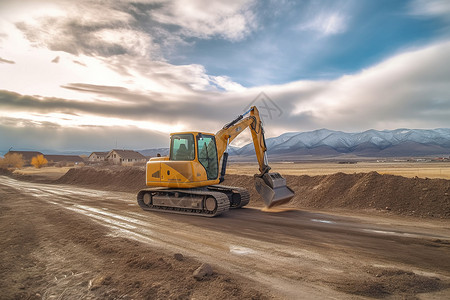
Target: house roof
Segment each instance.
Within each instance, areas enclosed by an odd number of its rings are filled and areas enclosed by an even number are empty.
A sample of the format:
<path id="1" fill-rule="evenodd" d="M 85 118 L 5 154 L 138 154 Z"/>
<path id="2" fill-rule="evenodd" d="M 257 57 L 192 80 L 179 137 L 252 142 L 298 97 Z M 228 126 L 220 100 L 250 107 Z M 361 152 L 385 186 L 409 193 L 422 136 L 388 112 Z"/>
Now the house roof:
<path id="1" fill-rule="evenodd" d="M 105 157 L 107 156 L 109 152 L 93 152 L 88 156 L 91 157 L 93 155 L 101 156 L 105 156 Z"/>
<path id="2" fill-rule="evenodd" d="M 138 152 L 131 150 L 122 150 L 112 149 L 108 154 L 109 157 L 113 151 L 114 152 L 118 154 L 122 159 L 136 159 L 140 160 L 141 159 L 145 159 L 147 158 Z"/>
<path id="3" fill-rule="evenodd" d="M 9 151 L 9 152 L 5 154 L 5 156 L 9 154 L 20 154 L 24 160 L 30 160 L 34 157 L 38 155 L 43 155 L 43 153 L 36 151 Z"/>
<path id="4" fill-rule="evenodd" d="M 44 156 L 48 161 L 59 162 L 63 161 L 66 162 L 81 162 L 85 161 L 79 156 L 73 155 L 44 155 Z"/>

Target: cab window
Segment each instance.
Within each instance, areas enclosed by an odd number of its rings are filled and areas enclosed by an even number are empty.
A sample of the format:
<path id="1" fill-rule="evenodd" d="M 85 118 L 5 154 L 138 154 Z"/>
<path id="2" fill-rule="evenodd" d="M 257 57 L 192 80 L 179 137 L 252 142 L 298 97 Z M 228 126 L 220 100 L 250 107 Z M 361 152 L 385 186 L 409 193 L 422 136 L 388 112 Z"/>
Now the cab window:
<path id="1" fill-rule="evenodd" d="M 206 171 L 208 180 L 216 179 L 218 176 L 218 166 L 217 151 L 214 136 L 210 135 L 201 134 L 197 135 L 198 159 L 201 164 L 202 164 Z"/>
<path id="2" fill-rule="evenodd" d="M 170 160 L 185 161 L 194 160 L 195 156 L 194 138 L 192 134 L 176 134 L 171 136 L 171 145 Z"/>

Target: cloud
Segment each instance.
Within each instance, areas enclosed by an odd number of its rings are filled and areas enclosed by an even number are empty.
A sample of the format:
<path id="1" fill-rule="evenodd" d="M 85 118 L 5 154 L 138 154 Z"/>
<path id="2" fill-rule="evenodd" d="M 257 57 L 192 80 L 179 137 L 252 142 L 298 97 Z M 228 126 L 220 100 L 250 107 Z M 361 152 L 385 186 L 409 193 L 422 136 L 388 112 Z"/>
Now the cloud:
<path id="1" fill-rule="evenodd" d="M 274 85 L 234 91 L 208 91 L 191 89 L 189 94 L 151 93 L 138 92 L 119 86 L 105 86 L 76 83 L 68 84 L 64 88 L 92 95 L 91 99 L 109 99 L 78 101 L 64 99 L 27 96 L 5 91 L 0 93 L 0 109 L 13 117 L 15 112 L 28 111 L 25 115 L 35 116 L 34 123 L 39 123 L 64 117 L 70 121 L 57 121 L 76 128 L 78 123 L 85 126 L 98 126 L 102 124 L 117 124 L 144 129 L 167 127 L 163 130 L 166 134 L 172 130 L 204 130 L 214 132 L 241 113 L 255 98 L 263 90 L 284 113 L 279 117 L 265 118 L 267 136 L 273 136 L 288 131 L 303 131 L 321 128 L 350 131 L 363 131 L 368 129 L 419 128 L 446 127 L 450 113 L 450 92 L 447 85 L 450 80 L 450 71 L 447 67 L 450 63 L 450 42 L 444 42 L 397 55 L 359 73 L 343 76 L 333 81 L 299 81 L 281 85 Z M 266 114 L 262 103 L 254 103 L 259 106 L 262 114 Z"/>
<path id="2" fill-rule="evenodd" d="M 32 14 L 25 20 L 17 20 L 10 36 L 9 46 L 20 43 L 27 51 L 14 54 L 26 64 L 30 64 L 49 71 L 43 76 L 33 71 L 23 75 L 30 84 L 20 86 L 11 79 L 6 79 L 4 89 L 14 90 L 20 93 L 51 96 L 49 84 L 54 81 L 54 95 L 60 97 L 78 97 L 57 89 L 58 86 L 67 86 L 71 82 L 84 81 L 100 85 L 122 85 L 138 93 L 142 91 L 161 92 L 169 90 L 173 94 L 191 94 L 196 91 L 231 91 L 244 90 L 243 86 L 226 76 L 208 74 L 204 66 L 197 64 L 182 64 L 174 65 L 167 62 L 165 56 L 171 55 L 173 47 L 190 44 L 184 40 L 195 36 L 208 38 L 212 36 L 235 40 L 246 35 L 252 27 L 251 1 L 236 1 L 224 5 L 220 0 L 206 4 L 200 1 L 193 1 L 188 3 L 175 1 L 139 3 L 135 1 L 107 2 L 100 5 L 85 1 L 79 1 L 76 5 L 70 2 L 64 3 L 68 8 L 56 6 L 54 14 L 46 15 L 45 10 Z M 84 71 L 67 64 L 68 61 L 86 67 Z M 166 13 L 169 17 L 163 22 L 156 20 L 155 14 L 162 18 Z M 49 60 L 55 63 L 50 67 L 46 66 Z M 236 22 L 235 18 L 242 19 L 244 23 Z M 10 52 L 14 53 L 16 47 L 11 47 Z M 30 86 L 34 86 L 34 90 L 30 92 Z M 100 11 L 103 18 L 98 18 Z"/>
<path id="3" fill-rule="evenodd" d="M 76 55 L 84 54 L 89 55 L 111 56 L 124 54 L 141 55 L 149 55 L 156 47 L 151 48 L 152 43 L 150 36 L 136 30 L 122 29 L 115 23 L 95 24 L 83 23 L 75 16 L 69 18 L 49 17 L 43 17 L 38 20 L 38 25 L 22 22 L 16 23 L 16 27 L 24 33 L 28 40 L 32 42 L 35 47 L 45 47 L 54 51 L 62 51 Z M 126 26 L 126 24 L 121 24 L 121 26 Z"/>
<path id="4" fill-rule="evenodd" d="M 287 97 L 284 101 L 292 101 L 296 102 L 294 113 L 291 117 L 293 121 L 297 118 L 302 119 L 307 114 L 313 122 L 313 126 L 344 130 L 389 129 L 401 127 L 424 128 L 447 126 L 450 113 L 450 91 L 447 86 L 450 79 L 450 70 L 446 67 L 450 62 L 450 42 L 443 42 L 425 48 L 402 53 L 354 75 L 347 75 L 332 81 L 302 82 L 296 82 L 274 89 L 291 90 L 297 92 L 295 97 L 290 93 L 284 94 L 280 91 L 280 98 Z M 310 124 L 304 124 L 307 128 L 312 129 Z"/>
<path id="5" fill-rule="evenodd" d="M 26 19 L 22 17 L 15 21 L 15 25 L 35 47 L 45 47 L 54 51 L 62 51 L 76 55 L 99 55 L 105 57 L 124 54 L 159 57 L 159 47 L 153 43 L 151 36 L 144 29 L 146 24 L 135 18 L 133 11 L 133 5 L 125 1 L 115 2 L 95 3 L 91 1 L 83 0 L 75 3 L 70 1 L 53 2 L 50 10 L 42 10 L 30 11 Z M 32 9 L 24 4 L 24 8 Z M 47 7 L 43 2 L 42 7 Z"/>
<path id="6" fill-rule="evenodd" d="M 80 65 L 84 67 L 87 67 L 87 65 L 79 61 L 75 60 L 73 60 L 73 63 Z"/>
<path id="7" fill-rule="evenodd" d="M 450 2 L 447 0 L 413 0 L 410 5 L 410 13 L 417 16 L 434 17 L 438 17 L 442 18 L 447 21 L 450 21 Z"/>
<path id="8" fill-rule="evenodd" d="M 313 18 L 299 24 L 295 29 L 302 31 L 314 31 L 318 32 L 323 35 L 331 35 L 343 33 L 347 30 L 347 20 L 342 14 L 333 12 L 334 13 L 326 13 L 315 16 Z"/>
<path id="9" fill-rule="evenodd" d="M 0 63 L 15 64 L 15 62 L 11 60 L 4 59 L 0 57 Z"/>
<path id="10" fill-rule="evenodd" d="M 343 33 L 347 31 L 349 20 L 347 3 L 342 1 L 337 1 L 330 5 L 317 4 L 319 2 L 303 2 L 298 24 L 295 26 L 295 30 L 302 31 L 312 31 L 324 36 L 339 34 Z"/>
<path id="11" fill-rule="evenodd" d="M 281 119 L 266 120 L 272 128 L 267 132 L 277 132 L 281 130 L 308 130 L 324 127 L 343 130 L 364 130 L 372 128 L 381 129 L 403 127 L 438 127 L 446 124 L 450 110 L 450 92 L 447 85 L 450 80 L 450 71 L 447 67 L 450 63 L 450 42 L 443 42 L 424 48 L 397 55 L 359 73 L 352 75 L 347 75 L 331 81 L 299 81 L 281 85 L 268 86 L 232 91 L 226 91 L 204 89 L 207 83 L 197 82 L 201 89 L 185 87 L 188 92 L 183 94 L 166 92 L 137 91 L 118 86 L 106 86 L 78 83 L 66 84 L 64 88 L 93 95 L 93 99 L 105 99 L 100 101 L 79 101 L 56 98 L 27 96 L 5 91 L 0 94 L 0 107 L 4 110 L 19 110 L 27 109 L 42 114 L 53 112 L 95 115 L 126 120 L 152 121 L 173 124 L 182 124 L 186 128 L 195 127 L 199 130 L 216 130 L 239 113 L 263 90 L 284 112 Z M 171 83 L 184 76 L 192 76 L 191 69 L 187 74 L 183 68 L 160 74 L 160 80 L 166 80 Z"/>
<path id="12" fill-rule="evenodd" d="M 118 120 L 122 126 L 130 125 L 151 128 L 155 126 L 159 128 L 182 126 L 188 128 L 201 119 L 205 127 L 211 128 L 217 128 L 219 119 L 223 122 L 241 111 L 234 109 L 239 99 L 229 102 L 223 101 L 218 93 L 198 93 L 175 101 L 162 94 L 143 95 L 135 93 L 122 87 L 113 87 L 82 84 L 70 84 L 66 88 L 109 97 L 110 101 L 84 101 L 22 95 L 12 92 L 0 91 L 0 107 L 3 112 L 9 112 L 5 115 L 10 116 L 18 112 L 20 116 L 29 114 L 31 119 L 35 119 L 37 123 L 47 119 L 54 119 L 69 126 L 98 124 L 94 118 L 100 119 L 105 123 L 110 119 L 113 126 Z M 66 122 L 60 118 L 66 118 L 73 121 Z"/>
<path id="13" fill-rule="evenodd" d="M 233 81 L 229 77 L 225 76 L 210 76 L 210 82 L 211 82 L 216 85 L 219 89 L 227 91 L 236 92 L 240 92 L 245 90 L 245 88 L 241 85 L 240 84 Z"/>
<path id="14" fill-rule="evenodd" d="M 93 151 L 106 151 L 114 148 L 139 150 L 150 148 L 154 146 L 164 147 L 168 147 L 168 136 L 159 132 L 132 127 L 82 127 L 62 128 L 56 124 L 50 123 L 36 125 L 26 120 L 11 119 L 10 122 L 19 123 L 21 126 L 8 126 L 0 122 L 0 135 L 2 139 L 0 143 L 0 147 L 2 151 L 6 151 L 11 147 L 17 150 L 22 149 L 37 150 L 35 149 L 52 151 L 59 150 L 79 150 L 88 152 Z"/>
<path id="15" fill-rule="evenodd" d="M 190 1 L 176 0 L 166 1 L 160 8 L 149 11 L 150 16 L 155 20 L 163 24 L 178 25 L 181 29 L 181 33 L 185 36 L 191 37 L 208 38 L 217 36 L 234 41 L 239 40 L 245 37 L 257 27 L 255 17 L 252 8 L 254 1 L 245 1 L 235 0 L 226 2 L 218 0 L 211 1 L 209 0 L 194 0 Z"/>
<path id="16" fill-rule="evenodd" d="M 146 91 L 161 92 L 179 97 L 183 95 L 190 95 L 199 91 L 205 91 L 209 92 L 220 91 L 233 91 L 246 89 L 226 76 L 213 76 L 208 74 L 204 66 L 198 64 L 180 65 L 175 65 L 161 61 L 152 61 L 142 58 L 123 55 L 118 57 L 112 58 L 107 60 L 107 65 L 113 70 L 123 76 L 129 77 L 131 81 L 135 81 L 137 86 L 141 89 Z"/>
<path id="17" fill-rule="evenodd" d="M 66 7 L 57 6 L 57 2 L 53 3 L 53 13 L 48 13 L 44 10 L 30 13 L 26 20 L 19 20 L 15 22 L 15 26 L 24 33 L 27 39 L 37 47 L 45 47 L 54 51 L 62 51 L 76 55 L 89 55 L 107 57 L 126 54 L 162 60 L 177 46 L 190 44 L 185 40 L 193 37 L 202 38 L 208 38 L 217 37 L 233 41 L 241 40 L 256 29 L 256 20 L 252 9 L 253 1 L 214 1 L 196 0 L 187 2 L 178 0 L 146 2 L 132 1 L 94 3 L 85 0 L 76 2 L 64 1 L 60 4 Z"/>

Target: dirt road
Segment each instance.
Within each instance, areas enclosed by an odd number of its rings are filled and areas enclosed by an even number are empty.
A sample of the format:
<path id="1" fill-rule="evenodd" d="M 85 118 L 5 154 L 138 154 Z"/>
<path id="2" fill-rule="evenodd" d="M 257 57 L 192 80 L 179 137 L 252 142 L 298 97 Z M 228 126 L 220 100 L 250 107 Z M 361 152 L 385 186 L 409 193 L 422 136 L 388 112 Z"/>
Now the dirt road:
<path id="1" fill-rule="evenodd" d="M 450 225 L 445 221 L 426 221 L 403 217 L 349 216 L 331 213 L 319 213 L 297 210 L 266 212 L 253 208 L 234 210 L 216 218 L 193 217 L 141 211 L 135 202 L 135 195 L 131 193 L 109 192 L 63 185 L 50 185 L 17 181 L 0 175 L 0 189 L 2 249 L 9 249 L 2 254 L 1 264 L 3 271 L 0 292 L 8 298 L 68 298 L 60 295 L 84 298 L 223 298 L 264 298 L 307 299 L 330 298 L 336 299 L 395 298 L 450 299 Z M 209 281 L 197 282 L 189 275 L 202 262 L 208 262 L 217 272 Z M 180 262 L 172 258 L 173 253 L 181 253 L 186 259 Z M 40 279 L 32 277 L 40 272 Z"/>

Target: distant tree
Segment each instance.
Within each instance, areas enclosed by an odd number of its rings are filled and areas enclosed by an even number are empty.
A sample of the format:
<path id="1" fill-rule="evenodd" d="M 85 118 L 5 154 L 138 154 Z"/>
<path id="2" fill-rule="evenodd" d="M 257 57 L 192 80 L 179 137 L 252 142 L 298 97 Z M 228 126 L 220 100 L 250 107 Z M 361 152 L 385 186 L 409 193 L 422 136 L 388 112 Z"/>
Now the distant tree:
<path id="1" fill-rule="evenodd" d="M 48 162 L 46 158 L 42 155 L 38 155 L 34 157 L 33 157 L 31 161 L 31 164 L 37 168 L 41 168 L 42 166 L 47 165 Z"/>
<path id="2" fill-rule="evenodd" d="M 4 158 L 2 159 L 0 159 L 0 168 L 22 168 L 24 164 L 24 161 L 22 155 L 17 153 L 13 153 L 11 154 L 6 154 Z"/>

